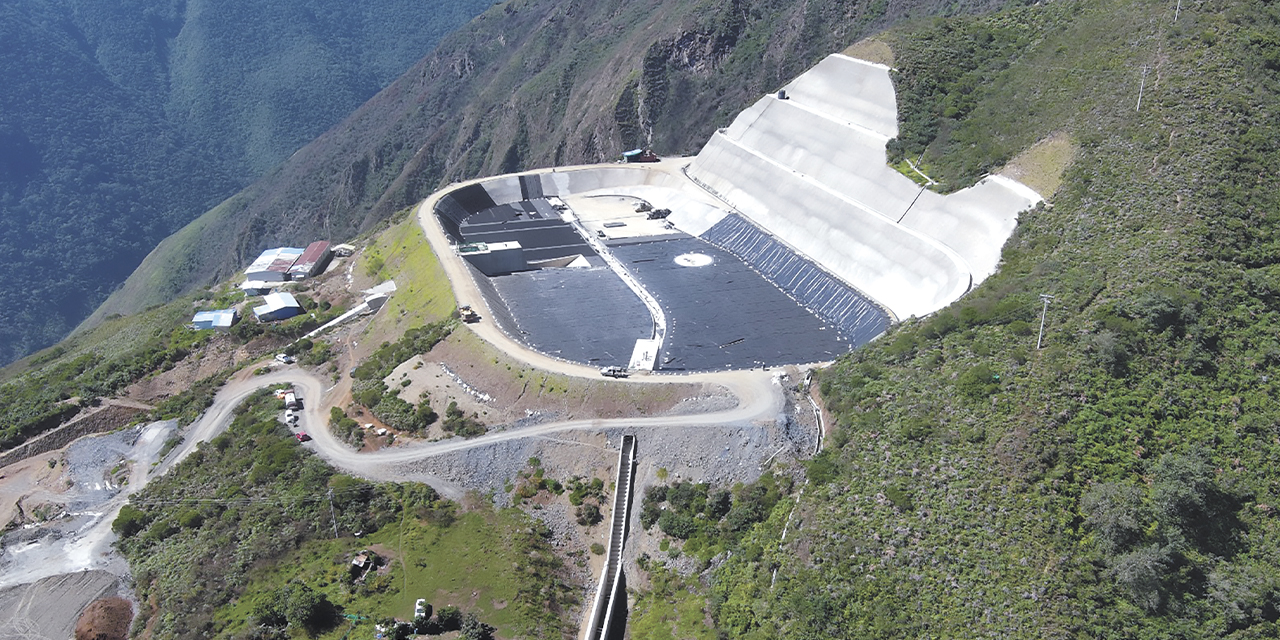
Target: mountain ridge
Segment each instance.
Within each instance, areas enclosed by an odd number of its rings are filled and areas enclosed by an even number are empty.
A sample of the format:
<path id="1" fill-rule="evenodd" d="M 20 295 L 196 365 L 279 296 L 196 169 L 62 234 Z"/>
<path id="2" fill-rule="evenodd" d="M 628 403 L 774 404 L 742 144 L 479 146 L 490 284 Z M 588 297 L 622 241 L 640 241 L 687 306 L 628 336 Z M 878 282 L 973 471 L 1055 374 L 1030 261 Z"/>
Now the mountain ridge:
<path id="1" fill-rule="evenodd" d="M 160 240 L 255 179 L 347 113 L 412 64 L 444 34 L 485 6 L 480 0 L 450 0 L 429 10 L 407 0 L 380 0 L 357 7 L 331 0 L 306 4 L 141 0 L 107 4 L 78 0 L 25 0 L 0 6 L 0 80 L 6 87 L 0 101 L 0 249 L 8 257 L 0 267 L 0 361 L 6 362 L 55 341 L 88 316 Z"/>
<path id="2" fill-rule="evenodd" d="M 298 243 L 321 234 L 339 240 L 371 229 L 393 211 L 412 204 L 448 182 L 517 169 L 612 160 L 633 146 L 650 146 L 667 155 L 691 153 L 744 106 L 789 80 L 828 52 L 840 50 L 884 24 L 947 9 L 974 11 L 998 6 L 997 2 L 951 4 L 930 0 L 887 8 L 879 5 L 848 7 L 834 1 L 798 6 L 767 2 L 737 2 L 726 5 L 711 2 L 583 3 L 515 0 L 491 7 L 342 122 L 299 151 L 284 164 L 158 247 L 131 278 L 79 327 L 83 330 L 111 314 L 127 314 L 230 274 L 259 250 L 276 243 Z M 197 228 L 216 229 L 197 241 Z"/>

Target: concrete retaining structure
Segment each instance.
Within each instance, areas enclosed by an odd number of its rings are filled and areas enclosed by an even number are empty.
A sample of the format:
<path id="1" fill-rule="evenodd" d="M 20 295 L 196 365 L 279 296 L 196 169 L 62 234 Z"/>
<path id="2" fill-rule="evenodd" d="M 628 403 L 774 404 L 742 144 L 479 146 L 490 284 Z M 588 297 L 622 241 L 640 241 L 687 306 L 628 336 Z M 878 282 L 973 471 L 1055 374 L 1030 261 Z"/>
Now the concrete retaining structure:
<path id="1" fill-rule="evenodd" d="M 560 168 L 489 178 L 449 188 L 434 207 L 443 228 L 458 241 L 465 219 L 492 207 L 539 198 L 569 198 L 601 195 L 633 197 L 672 211 L 666 220 L 677 229 L 729 250 L 813 311 L 843 327 L 879 306 L 893 319 L 927 315 L 955 301 L 995 271 L 1003 245 L 1017 224 L 1017 215 L 1040 201 L 1039 195 L 1021 183 L 990 175 L 973 186 L 945 196 L 925 189 L 886 164 L 885 144 L 898 134 L 896 97 L 887 67 L 836 54 L 742 112 L 729 127 L 716 132 L 692 161 L 667 160 L 655 165 L 618 164 Z M 732 213 L 773 238 L 768 244 L 734 233 L 725 236 L 722 224 Z M 870 300 L 870 306 L 835 295 L 844 287 Z"/>
<path id="2" fill-rule="evenodd" d="M 968 189 L 945 196 L 924 189 L 886 165 L 885 143 L 897 134 L 896 99 L 887 67 L 833 54 L 783 88 L 787 98 L 769 94 L 737 117 L 731 126 L 716 133 L 687 169 L 687 175 L 747 218 L 902 317 L 931 313 L 955 300 L 995 271 L 1001 248 L 1015 226 L 1017 214 L 1041 200 L 1032 190 L 1010 180 L 991 177 Z M 680 227 L 681 217 L 671 217 Z"/>
<path id="3" fill-rule="evenodd" d="M 610 536 L 605 565 L 591 611 L 585 621 L 586 633 L 579 635 L 587 640 L 599 640 L 610 637 L 610 631 L 616 620 L 622 619 L 621 615 L 616 613 L 618 606 L 626 607 L 626 593 L 620 589 L 622 582 L 622 556 L 624 548 L 635 467 L 635 436 L 624 435 L 621 442 L 611 522 Z"/>

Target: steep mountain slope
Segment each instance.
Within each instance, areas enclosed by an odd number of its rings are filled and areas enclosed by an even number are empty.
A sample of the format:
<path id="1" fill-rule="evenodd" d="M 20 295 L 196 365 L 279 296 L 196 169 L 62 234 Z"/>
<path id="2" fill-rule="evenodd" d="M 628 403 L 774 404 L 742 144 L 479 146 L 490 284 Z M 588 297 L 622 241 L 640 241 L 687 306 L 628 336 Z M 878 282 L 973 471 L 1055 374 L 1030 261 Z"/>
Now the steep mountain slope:
<path id="1" fill-rule="evenodd" d="M 718 3 L 705 1 L 575 2 L 564 0 L 513 0 L 496 6 L 444 41 L 437 50 L 346 120 L 294 155 L 277 170 L 165 241 L 89 321 L 136 310 L 233 271 L 261 248 L 280 242 L 301 242 L 318 234 L 340 239 L 356 234 L 450 181 L 529 167 L 613 160 L 633 145 L 649 144 L 664 154 L 694 153 L 709 134 L 761 94 L 779 86 L 829 52 L 840 50 L 873 30 L 913 15 L 990 8 L 1000 2 L 947 3 L 936 0 L 891 4 L 849 4 L 830 0 L 800 4 L 770 1 Z"/>
<path id="2" fill-rule="evenodd" d="M 996 165 L 1034 140 L 1056 133 L 1076 141 L 1077 154 L 1051 206 L 1025 215 L 1005 249 L 1003 268 L 971 295 L 927 320 L 910 322 L 821 375 L 819 386 L 837 426 L 824 454 L 811 464 L 803 497 L 782 507 L 713 575 L 710 604 L 718 624 L 730 637 L 1112 637 L 1116 638 L 1273 637 L 1280 631 L 1280 587 L 1273 570 L 1280 548 L 1275 461 L 1280 454 L 1276 394 L 1280 316 L 1276 285 L 1280 91 L 1280 11 L 1266 2 L 1209 2 L 1194 6 L 1113 0 L 1061 3 L 922 26 L 892 35 L 900 83 L 915 102 L 902 104 L 905 152 L 954 184 Z M 1036 348 L 1041 294 L 1049 294 L 1043 349 Z"/>
<path id="3" fill-rule="evenodd" d="M 262 174 L 398 76 L 448 32 L 474 15 L 485 3 L 478 0 L 451 0 L 428 7 L 406 0 L 382 0 L 356 5 L 344 2 L 273 3 L 134 0 L 107 3 L 78 0 L 25 0 L 0 7 L 0 164 L 0 282 L 0 362 L 6 362 L 61 338 L 92 311 L 161 239 Z"/>

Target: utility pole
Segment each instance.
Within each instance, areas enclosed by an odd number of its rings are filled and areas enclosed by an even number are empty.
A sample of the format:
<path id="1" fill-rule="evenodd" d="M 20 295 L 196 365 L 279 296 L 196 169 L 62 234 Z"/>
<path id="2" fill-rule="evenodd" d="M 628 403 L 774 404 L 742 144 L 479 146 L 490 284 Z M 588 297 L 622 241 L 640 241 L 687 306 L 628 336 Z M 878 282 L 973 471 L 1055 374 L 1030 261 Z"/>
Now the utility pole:
<path id="1" fill-rule="evenodd" d="M 1145 79 L 1149 70 L 1149 66 L 1142 66 L 1142 74 L 1140 84 L 1140 89 L 1136 107 L 1134 111 L 1140 111 L 1142 97 L 1145 85 Z"/>
<path id="2" fill-rule="evenodd" d="M 333 491 L 331 487 L 328 492 L 328 499 L 331 512 L 331 521 L 332 521 L 335 539 L 339 538 L 338 537 L 338 532 L 336 524 L 336 514 L 334 510 L 333 501 L 332 502 Z"/>
<path id="3" fill-rule="evenodd" d="M 1175 11 L 1175 16 L 1173 20 L 1175 24 L 1180 14 L 1180 10 L 1181 0 L 1178 0 L 1177 5 Z"/>
<path id="4" fill-rule="evenodd" d="M 1045 324 L 1045 319 L 1047 312 L 1047 307 L 1050 301 L 1054 299 L 1054 296 L 1046 294 L 1039 294 L 1043 304 L 1042 312 L 1042 316 L 1039 333 L 1037 341 L 1037 350 L 1042 349 L 1042 341 Z"/>

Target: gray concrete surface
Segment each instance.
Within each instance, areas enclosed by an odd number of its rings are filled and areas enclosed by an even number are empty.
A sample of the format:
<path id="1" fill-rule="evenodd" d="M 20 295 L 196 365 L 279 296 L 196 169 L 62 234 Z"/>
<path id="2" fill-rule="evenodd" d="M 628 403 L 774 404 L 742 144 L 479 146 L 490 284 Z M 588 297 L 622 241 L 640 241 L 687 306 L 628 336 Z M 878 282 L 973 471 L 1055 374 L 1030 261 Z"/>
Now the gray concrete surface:
<path id="1" fill-rule="evenodd" d="M 731 126 L 715 134 L 687 169 L 689 177 L 762 227 L 902 317 L 925 315 L 953 301 L 994 272 L 1003 244 L 1016 224 L 1016 215 L 1041 199 L 1033 191 L 1008 179 L 986 179 L 971 188 L 946 196 L 927 191 L 886 165 L 884 143 L 896 134 L 896 99 L 887 68 L 834 54 L 786 86 L 786 101 L 771 93 L 740 114 Z"/>
<path id="2" fill-rule="evenodd" d="M 82 571 L 45 578 L 25 585 L 0 589 L 0 640 L 64 640 L 74 637 L 74 630 L 80 614 L 92 601 L 105 596 L 116 595 L 120 586 L 117 576 L 105 571 Z"/>

